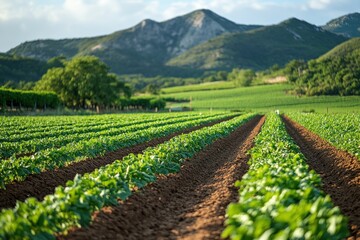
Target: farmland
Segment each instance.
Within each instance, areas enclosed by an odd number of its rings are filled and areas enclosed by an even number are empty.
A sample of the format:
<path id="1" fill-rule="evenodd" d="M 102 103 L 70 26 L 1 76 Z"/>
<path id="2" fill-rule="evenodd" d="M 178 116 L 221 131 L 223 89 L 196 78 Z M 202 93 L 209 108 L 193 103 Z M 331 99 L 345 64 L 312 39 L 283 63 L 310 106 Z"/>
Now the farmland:
<path id="1" fill-rule="evenodd" d="M 167 94 L 176 93 L 186 92 L 193 91 L 202 91 L 213 90 L 230 89 L 235 88 L 235 86 L 233 82 L 229 81 L 217 81 L 215 82 L 211 82 L 194 85 L 189 85 L 173 87 L 166 88 L 162 89 L 163 93 Z"/>
<path id="2" fill-rule="evenodd" d="M 360 96 L 348 96 L 344 97 L 338 96 L 315 96 L 311 97 L 290 95 L 285 93 L 293 87 L 287 84 L 276 84 L 274 85 L 266 85 L 210 91 L 206 90 L 192 91 L 165 94 L 164 97 L 169 97 L 181 99 L 192 99 L 191 103 L 177 103 L 170 106 L 190 106 L 195 110 L 203 111 L 211 109 L 214 110 L 221 110 L 225 109 L 229 110 L 256 111 L 266 112 L 278 109 L 285 111 L 309 111 L 313 110 L 317 112 L 329 113 L 338 112 L 360 112 Z M 167 92 L 166 88 L 164 91 Z"/>
<path id="3" fill-rule="evenodd" d="M 281 116 L 269 112 L 265 116 L 254 113 L 196 112 L 187 113 L 123 114 L 83 116 L 31 117 L 3 117 L 1 122 L 0 203 L 0 239 L 48 239 L 55 238 L 64 239 L 93 238 L 97 236 L 140 239 L 173 238 L 185 238 L 192 239 L 228 237 L 232 239 L 263 238 L 339 239 L 359 234 L 358 201 L 360 197 L 359 182 L 360 161 L 358 157 L 358 136 L 359 116 L 354 113 L 350 119 L 347 114 L 325 114 L 321 113 L 305 114 L 290 112 Z M 325 165 L 318 162 L 316 156 L 320 156 Z"/>
<path id="4" fill-rule="evenodd" d="M 333 206 L 329 197 L 319 190 L 321 179 L 315 172 L 309 170 L 307 165 L 297 146 L 293 142 L 286 132 L 284 124 L 280 121 L 280 117 L 274 114 L 269 116 L 261 132 L 256 138 L 254 147 L 251 151 L 250 168 L 247 174 L 236 185 L 241 188 L 238 203 L 230 205 L 227 212 L 228 218 L 226 222 L 227 226 L 222 236 L 240 239 L 256 239 L 260 238 L 271 239 L 295 239 L 299 238 L 314 239 L 340 239 L 347 236 L 346 221 L 338 209 Z"/>
<path id="5" fill-rule="evenodd" d="M 325 114 L 307 114 L 293 113 L 288 115 L 294 120 L 320 136 L 328 141 L 338 148 L 351 153 L 356 156 L 360 156 L 360 119 L 358 114 L 338 114 L 329 116 Z"/>
<path id="6" fill-rule="evenodd" d="M 213 240 L 360 240 L 360 13 L 356 12 L 359 0 L 287 1 L 138 1 L 15 1 L 1 2 L 0 21 L 3 30 L 0 57 L 0 240 L 83 240 L 87 239 L 146 240 Z M 308 17 L 323 26 L 307 22 Z"/>

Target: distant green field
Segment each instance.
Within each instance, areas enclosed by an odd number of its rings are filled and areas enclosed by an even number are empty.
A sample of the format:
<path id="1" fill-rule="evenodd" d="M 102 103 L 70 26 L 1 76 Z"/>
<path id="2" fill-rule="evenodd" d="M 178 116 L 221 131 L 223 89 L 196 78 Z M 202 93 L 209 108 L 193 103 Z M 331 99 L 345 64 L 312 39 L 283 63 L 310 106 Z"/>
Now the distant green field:
<path id="1" fill-rule="evenodd" d="M 270 111 L 278 109 L 281 111 L 308 111 L 313 110 L 317 112 L 360 112 L 360 96 L 350 96 L 346 97 L 336 96 L 331 96 L 299 97 L 292 95 L 286 94 L 286 90 L 291 89 L 291 86 L 287 84 L 279 84 L 275 85 L 267 85 L 242 88 L 237 88 L 221 90 L 201 91 L 194 91 L 168 94 L 164 94 L 161 96 L 169 97 L 193 99 L 190 103 L 177 104 L 169 105 L 169 107 L 182 106 L 190 107 L 196 110 L 204 111 L 205 110 L 233 110 L 256 111 Z"/>
<path id="2" fill-rule="evenodd" d="M 233 82 L 225 81 L 218 81 L 216 82 L 211 82 L 193 85 L 178 86 L 176 87 L 163 88 L 162 91 L 163 92 L 166 94 L 183 92 L 196 91 L 213 90 L 228 89 L 235 88 L 234 84 Z"/>

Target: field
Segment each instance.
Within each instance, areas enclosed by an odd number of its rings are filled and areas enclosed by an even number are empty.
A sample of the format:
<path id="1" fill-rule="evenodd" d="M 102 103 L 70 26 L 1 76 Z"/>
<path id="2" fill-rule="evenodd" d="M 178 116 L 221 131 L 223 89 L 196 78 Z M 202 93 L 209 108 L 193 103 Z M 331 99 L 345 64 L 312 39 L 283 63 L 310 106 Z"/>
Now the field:
<path id="1" fill-rule="evenodd" d="M 201 84 L 180 86 L 175 87 L 163 88 L 162 91 L 165 94 L 178 93 L 194 91 L 204 91 L 213 90 L 230 89 L 235 88 L 234 83 L 229 81 L 218 81 L 214 82 L 210 82 Z"/>
<path id="2" fill-rule="evenodd" d="M 269 112 L 264 115 L 257 113 L 201 112 L 173 113 L 116 114 L 89 116 L 16 117 L 2 117 L 0 127 L 0 209 L 0 239 L 113 239 L 217 239 L 221 237 L 235 239 L 354 239 L 360 236 L 360 200 L 359 114 L 339 114 L 285 112 L 282 116 Z M 261 95 L 271 89 L 279 94 L 287 85 L 253 87 Z M 244 98 L 247 92 L 240 89 L 223 90 L 241 93 Z M 352 98 L 344 98 L 348 104 Z"/>
<path id="3" fill-rule="evenodd" d="M 360 112 L 360 96 L 347 96 L 349 97 L 334 96 L 297 97 L 293 95 L 286 94 L 286 91 L 292 88 L 292 87 L 286 84 L 278 84 L 274 85 L 267 85 L 239 88 L 211 91 L 204 90 L 202 91 L 192 91 L 177 93 L 165 94 L 164 97 L 172 97 L 182 99 L 192 99 L 191 103 L 175 104 L 170 106 L 190 106 L 196 110 L 204 111 L 207 110 L 229 110 L 256 111 L 265 112 L 279 109 L 282 111 L 309 111 L 313 110 L 317 112 L 329 113 L 334 112 Z"/>

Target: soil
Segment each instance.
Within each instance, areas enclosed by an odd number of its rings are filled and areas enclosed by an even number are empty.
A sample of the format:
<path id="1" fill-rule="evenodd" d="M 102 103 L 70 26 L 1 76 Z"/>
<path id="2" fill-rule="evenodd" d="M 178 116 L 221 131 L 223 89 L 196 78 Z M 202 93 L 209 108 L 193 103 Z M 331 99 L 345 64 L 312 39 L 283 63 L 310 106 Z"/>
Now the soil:
<path id="1" fill-rule="evenodd" d="M 45 171 L 39 174 L 29 175 L 24 181 L 18 182 L 16 181 L 10 184 L 6 185 L 6 189 L 0 189 L 0 209 L 7 208 L 11 208 L 15 207 L 17 201 L 23 201 L 29 197 L 34 197 L 41 201 L 46 195 L 52 194 L 57 186 L 65 186 L 66 182 L 73 179 L 76 174 L 83 174 L 91 172 L 100 167 L 111 163 L 118 159 L 121 159 L 125 156 L 131 153 L 135 154 L 140 153 L 148 147 L 153 147 L 178 135 L 191 132 L 207 126 L 211 126 L 220 122 L 231 119 L 233 117 L 229 117 L 224 119 L 205 124 L 180 131 L 161 138 L 157 138 L 142 144 L 127 148 L 123 148 L 113 152 L 110 152 L 102 156 L 74 163 L 64 167 L 49 171 Z"/>
<path id="2" fill-rule="evenodd" d="M 246 153 L 252 147 L 254 138 L 260 130 L 265 118 L 259 115 L 236 130 L 228 137 L 218 140 L 193 157 L 184 162 L 180 172 L 174 174 L 158 176 L 157 181 L 136 192 L 125 201 L 119 201 L 119 205 L 104 208 L 93 215 L 93 223 L 87 228 L 72 229 L 67 236 L 58 236 L 58 239 L 219 239 L 221 233 L 224 228 L 225 211 L 228 204 L 237 201 L 237 190 L 234 186 L 235 181 L 241 179 L 248 169 L 247 161 L 249 157 Z"/>
<path id="3" fill-rule="evenodd" d="M 349 230 L 351 234 L 348 239 L 360 239 L 360 163 L 359 159 L 344 151 L 337 149 L 329 143 L 300 125 L 285 116 L 283 119 L 286 125 L 287 131 L 299 146 L 302 152 L 305 156 L 310 167 L 316 171 L 321 176 L 323 185 L 322 190 L 331 196 L 333 202 L 341 209 L 342 213 L 349 218 Z"/>

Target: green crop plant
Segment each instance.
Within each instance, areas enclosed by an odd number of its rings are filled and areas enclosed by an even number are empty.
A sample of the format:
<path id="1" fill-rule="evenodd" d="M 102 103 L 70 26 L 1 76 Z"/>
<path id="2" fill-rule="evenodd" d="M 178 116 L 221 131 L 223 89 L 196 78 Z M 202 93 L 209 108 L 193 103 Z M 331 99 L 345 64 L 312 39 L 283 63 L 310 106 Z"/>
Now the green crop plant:
<path id="1" fill-rule="evenodd" d="M 360 115 L 355 113 L 351 114 L 332 114 L 310 113 L 290 113 L 289 116 L 292 119 L 329 142 L 338 148 L 342 150 L 347 151 L 352 154 L 360 158 Z"/>
<path id="2" fill-rule="evenodd" d="M 54 194 L 46 196 L 41 203 L 32 197 L 23 202 L 18 202 L 15 208 L 2 210 L 0 214 L 0 239 L 52 239 L 54 233 L 65 233 L 70 228 L 76 226 L 86 226 L 90 223 L 92 213 L 104 206 L 117 204 L 117 199 L 125 200 L 131 193 L 134 187 L 141 188 L 151 182 L 155 181 L 158 174 L 166 174 L 179 171 L 181 163 L 221 137 L 225 137 L 254 116 L 254 114 L 246 114 L 210 127 L 206 127 L 190 133 L 177 136 L 166 142 L 155 147 L 146 149 L 142 154 L 135 155 L 131 154 L 123 158 L 82 176 L 77 175 L 73 181 L 68 181 L 65 187 L 57 187 Z"/>
<path id="3" fill-rule="evenodd" d="M 94 157 L 105 154 L 107 152 L 131 146 L 145 142 L 155 138 L 162 137 L 177 131 L 222 119 L 231 116 L 235 114 L 216 114 L 214 115 L 190 118 L 186 121 L 182 119 L 162 121 L 160 126 L 143 126 L 140 130 L 136 130 L 137 126 L 127 126 L 122 134 L 111 136 L 100 136 L 76 142 L 72 142 L 59 148 L 48 148 L 40 151 L 30 156 L 18 157 L 14 156 L 7 160 L 0 161 L 0 187 L 5 189 L 5 185 L 15 180 L 20 181 L 24 180 L 29 174 L 37 174 L 43 171 L 62 167 L 72 162 Z M 125 130 L 127 128 L 130 130 Z"/>
<path id="4" fill-rule="evenodd" d="M 226 212 L 227 218 L 225 223 L 226 227 L 222 234 L 222 238 L 239 239 L 342 239 L 348 235 L 347 226 L 347 219 L 341 215 L 339 208 L 334 206 L 329 196 L 320 191 L 321 179 L 313 170 L 309 170 L 304 157 L 287 133 L 279 116 L 274 114 L 268 114 L 267 119 L 260 133 L 256 138 L 254 148 L 250 150 L 251 157 L 249 161 L 249 171 L 244 175 L 242 180 L 236 182 L 236 186 L 239 187 L 239 202 L 229 204 Z"/>

